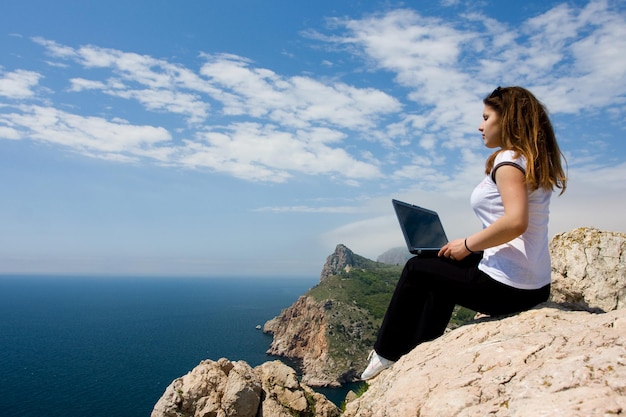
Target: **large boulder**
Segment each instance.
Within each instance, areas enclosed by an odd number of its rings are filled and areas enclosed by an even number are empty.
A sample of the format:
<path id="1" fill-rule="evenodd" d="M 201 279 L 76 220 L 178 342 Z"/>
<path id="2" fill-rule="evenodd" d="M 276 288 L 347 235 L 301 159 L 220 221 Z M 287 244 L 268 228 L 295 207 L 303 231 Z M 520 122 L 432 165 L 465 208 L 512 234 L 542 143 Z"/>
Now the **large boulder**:
<path id="1" fill-rule="evenodd" d="M 205 360 L 184 376 L 176 379 L 168 386 L 151 413 L 151 417 L 286 417 L 299 416 L 322 417 L 338 417 L 340 413 L 337 407 L 323 396 L 304 384 L 300 383 L 294 370 L 279 361 L 267 362 L 255 368 L 251 368 L 247 363 L 242 361 L 233 362 L 223 358 L 217 361 Z"/>
<path id="2" fill-rule="evenodd" d="M 342 417 L 390 417 L 409 416 L 432 417 L 534 417 L 538 416 L 571 417 L 620 415 L 626 411 L 626 309 L 618 310 L 604 314 L 596 314 L 584 311 L 566 311 L 555 305 L 547 305 L 507 318 L 481 320 L 477 323 L 458 328 L 431 342 L 420 345 L 370 382 L 369 388 L 364 395 L 348 404 Z"/>
<path id="3" fill-rule="evenodd" d="M 577 307 L 582 309 L 610 311 L 626 306 L 626 234 L 622 233 L 601 231 L 594 228 L 581 228 L 557 235 L 552 239 L 550 246 L 552 265 L 552 282 L 551 299 L 556 302 Z"/>
<path id="4" fill-rule="evenodd" d="M 184 416 L 205 417 L 224 417 L 228 416 L 249 417 L 256 417 L 262 397 L 262 384 L 260 379 L 245 361 L 232 362 L 223 358 L 216 362 L 209 360 L 203 361 L 187 374 L 175 380 L 168 386 L 151 413 L 151 417 L 180 417 Z"/>

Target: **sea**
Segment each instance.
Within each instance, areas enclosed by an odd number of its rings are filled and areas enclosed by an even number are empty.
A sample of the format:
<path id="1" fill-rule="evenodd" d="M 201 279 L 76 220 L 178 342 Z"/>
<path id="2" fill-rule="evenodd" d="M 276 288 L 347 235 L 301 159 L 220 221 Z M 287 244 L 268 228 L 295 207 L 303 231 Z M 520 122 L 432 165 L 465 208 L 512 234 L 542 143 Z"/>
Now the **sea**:
<path id="1" fill-rule="evenodd" d="M 197 278 L 0 275 L 0 416 L 10 417 L 147 417 L 168 385 L 206 359 L 242 360 L 254 367 L 266 361 L 280 359 L 265 354 L 273 338 L 257 328 L 281 312 L 317 283 L 319 278 Z M 349 386 L 338 389 L 318 389 L 337 405 L 344 399 Z"/>

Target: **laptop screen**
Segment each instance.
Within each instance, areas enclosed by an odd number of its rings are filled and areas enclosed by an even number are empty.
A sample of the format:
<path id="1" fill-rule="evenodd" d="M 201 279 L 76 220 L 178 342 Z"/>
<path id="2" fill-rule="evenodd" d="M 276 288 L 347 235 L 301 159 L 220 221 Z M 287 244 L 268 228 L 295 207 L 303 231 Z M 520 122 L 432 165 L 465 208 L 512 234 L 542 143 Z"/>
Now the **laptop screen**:
<path id="1" fill-rule="evenodd" d="M 402 202 L 397 200 L 393 200 L 394 207 L 408 246 L 410 251 L 439 249 L 446 244 L 448 240 L 438 215 L 436 212 L 420 207 Z"/>

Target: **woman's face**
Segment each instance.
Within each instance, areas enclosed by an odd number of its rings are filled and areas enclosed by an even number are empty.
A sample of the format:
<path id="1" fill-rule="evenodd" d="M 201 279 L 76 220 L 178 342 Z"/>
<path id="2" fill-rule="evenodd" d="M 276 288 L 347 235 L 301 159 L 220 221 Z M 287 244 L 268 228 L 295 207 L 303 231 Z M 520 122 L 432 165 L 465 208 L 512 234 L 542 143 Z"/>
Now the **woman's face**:
<path id="1" fill-rule="evenodd" d="M 500 123 L 500 115 L 491 107 L 485 104 L 483 114 L 483 122 L 479 125 L 479 130 L 482 134 L 484 145 L 488 148 L 494 148 L 501 147 L 502 143 Z"/>

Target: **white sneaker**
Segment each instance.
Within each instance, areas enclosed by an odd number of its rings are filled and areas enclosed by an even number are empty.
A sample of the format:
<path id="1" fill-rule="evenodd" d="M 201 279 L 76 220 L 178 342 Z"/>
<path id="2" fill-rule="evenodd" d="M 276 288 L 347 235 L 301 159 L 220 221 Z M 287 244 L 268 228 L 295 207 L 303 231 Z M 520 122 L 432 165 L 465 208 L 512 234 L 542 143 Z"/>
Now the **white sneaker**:
<path id="1" fill-rule="evenodd" d="M 361 380 L 368 380 L 374 377 L 384 370 L 392 366 L 395 362 L 379 356 L 373 349 L 368 356 L 369 363 L 367 367 L 361 376 Z"/>

